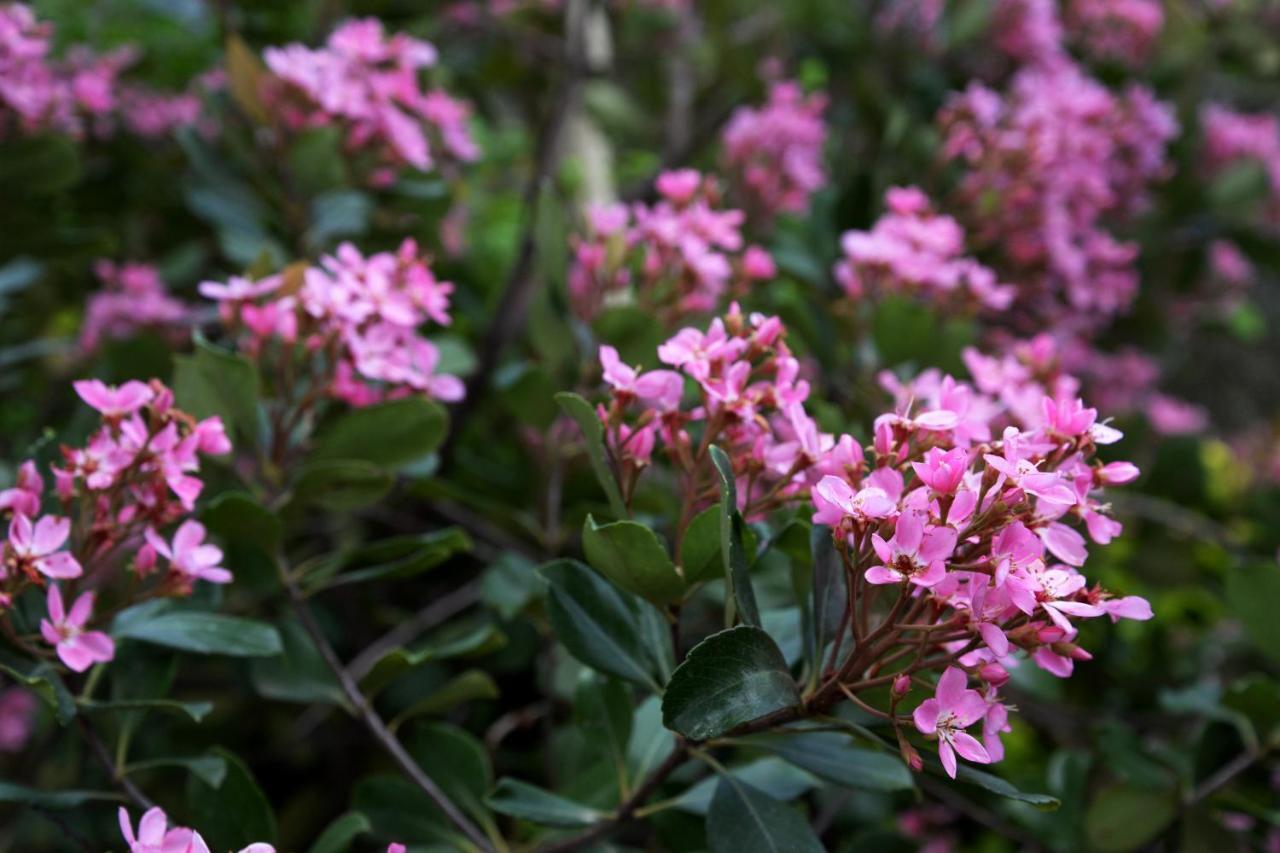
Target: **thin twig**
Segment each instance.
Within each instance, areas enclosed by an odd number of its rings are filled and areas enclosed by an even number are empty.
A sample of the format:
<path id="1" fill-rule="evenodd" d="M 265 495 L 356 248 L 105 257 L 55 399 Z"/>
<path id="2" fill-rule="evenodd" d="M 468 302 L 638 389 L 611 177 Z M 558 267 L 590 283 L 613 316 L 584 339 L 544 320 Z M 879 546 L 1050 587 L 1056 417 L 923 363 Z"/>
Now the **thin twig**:
<path id="1" fill-rule="evenodd" d="M 346 667 L 348 673 L 358 682 L 365 677 L 386 653 L 409 642 L 427 630 L 447 620 L 476 603 L 480 597 L 480 583 L 475 581 L 442 596 L 393 628 L 361 651 Z"/>
<path id="2" fill-rule="evenodd" d="M 492 847 L 486 837 L 460 810 L 407 752 L 362 692 L 356 680 L 341 661 L 316 622 L 304 595 L 289 573 L 282 557 L 279 562 L 280 572 L 299 622 L 333 674 L 354 712 L 379 744 L 406 777 L 416 785 L 474 845 L 483 851 L 491 851 Z"/>
<path id="3" fill-rule="evenodd" d="M 621 804 L 610 819 L 594 826 L 580 834 L 556 842 L 541 848 L 542 853 L 567 853 L 578 850 L 604 838 L 621 824 L 630 819 L 635 812 L 677 768 L 683 764 L 690 756 L 687 744 L 681 740 L 668 756 L 636 789 L 628 799 Z"/>
<path id="4" fill-rule="evenodd" d="M 107 773 L 113 783 L 117 785 L 136 806 L 143 809 L 151 809 L 155 804 L 139 787 L 122 772 L 90 722 L 84 715 L 80 714 L 76 717 L 79 730 L 98 761 Z"/>

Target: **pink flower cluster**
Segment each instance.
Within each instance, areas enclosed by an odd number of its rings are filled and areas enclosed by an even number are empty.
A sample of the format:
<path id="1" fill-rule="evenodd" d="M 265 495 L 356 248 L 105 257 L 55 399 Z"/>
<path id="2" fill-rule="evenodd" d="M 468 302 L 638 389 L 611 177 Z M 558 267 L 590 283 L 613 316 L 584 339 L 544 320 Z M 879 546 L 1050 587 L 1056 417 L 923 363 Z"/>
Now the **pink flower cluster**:
<path id="1" fill-rule="evenodd" d="M 1117 597 L 1089 583 L 1081 570 L 1087 559 L 1086 539 L 1068 521 L 1080 521 L 1093 541 L 1106 544 L 1121 531 L 1100 494 L 1105 487 L 1131 482 L 1139 470 L 1128 462 L 1102 463 L 1093 458 L 1098 445 L 1119 441 L 1121 433 L 1098 420 L 1097 412 L 1074 397 L 1039 396 L 1033 423 L 1023 424 L 973 387 L 948 377 L 932 376 L 913 384 L 895 411 L 877 417 L 868 468 L 857 464 L 823 477 L 812 491 L 814 522 L 829 525 L 867 596 L 880 587 L 898 587 L 898 599 L 888 619 L 909 645 L 921 642 L 946 658 L 935 697 L 918 705 L 913 716 L 917 730 L 938 741 L 943 768 L 954 778 L 957 756 L 985 764 L 1003 757 L 999 734 L 1007 729 L 1008 710 L 997 694 L 1023 656 L 1057 677 L 1070 676 L 1075 660 L 1089 660 L 1089 653 L 1076 644 L 1075 620 L 1100 617 L 1146 619 L 1152 615 L 1148 602 L 1135 596 Z M 894 679 L 894 706 L 911 688 L 909 671 Z M 918 754 L 903 740 L 904 755 L 918 768 Z M 965 731 L 982 721 L 982 741 Z M 967 687 L 972 677 L 982 690 Z"/>
<path id="2" fill-rule="evenodd" d="M 92 133 L 101 136 L 110 135 L 120 120 L 134 134 L 145 137 L 161 136 L 181 127 L 197 124 L 201 111 L 201 100 L 193 93 L 165 94 L 139 84 L 122 83 L 119 75 L 136 60 L 136 51 L 126 47 L 98 57 L 82 45 L 73 47 L 61 61 L 51 58 L 52 24 L 38 22 L 29 6 L 19 3 L 0 5 L 0 137 L 53 132 L 79 137 Z"/>
<path id="3" fill-rule="evenodd" d="M 1211 173 L 1215 174 L 1243 162 L 1255 162 L 1265 171 L 1269 184 L 1271 197 L 1265 214 L 1268 224 L 1280 228 L 1280 119 L 1273 113 L 1247 113 L 1234 111 L 1220 104 L 1208 104 L 1202 109 L 1200 117 L 1204 142 L 1206 165 Z"/>
<path id="4" fill-rule="evenodd" d="M 444 326 L 451 322 L 449 307 L 453 284 L 437 279 L 413 239 L 406 239 L 396 252 L 383 252 L 365 257 L 351 244 L 344 244 L 303 273 L 299 282 L 282 273 L 256 281 L 235 277 L 226 282 L 203 282 L 199 292 L 219 302 L 221 319 L 238 338 L 241 350 L 260 356 L 273 346 L 299 351 L 308 359 L 311 389 L 358 407 L 414 394 L 452 402 L 461 398 L 465 389 L 459 378 L 437 371 L 441 353 L 419 330 L 428 323 Z"/>
<path id="5" fill-rule="evenodd" d="M 114 657 L 114 644 L 106 634 L 86 629 L 93 613 L 94 592 L 83 592 L 66 608 L 62 589 L 82 578 L 93 586 L 106 581 L 105 575 L 133 556 L 134 572 L 143 577 L 156 571 L 158 552 L 168 561 L 168 571 L 148 594 L 188 595 L 197 578 L 225 584 L 232 576 L 218 566 L 222 551 L 204 543 L 204 528 L 190 518 L 182 524 L 170 549 L 155 531 L 189 515 L 203 486 L 198 476 L 201 456 L 228 454 L 231 446 L 218 417 L 198 421 L 173 406 L 172 393 L 157 381 L 109 386 L 93 379 L 74 383 L 77 394 L 102 415 L 102 423 L 83 448 L 62 447 L 63 465 L 51 467 L 62 515 L 44 514 L 45 481 L 33 460 L 21 465 L 15 486 L 0 492 L 0 509 L 13 515 L 0 554 L 0 609 L 6 609 L 26 587 L 48 585 L 46 599 L 47 618 L 40 623 L 41 636 L 68 667 L 77 672 Z"/>
<path id="6" fill-rule="evenodd" d="M 655 204 L 614 204 L 594 207 L 588 212 L 587 234 L 574 240 L 574 261 L 567 284 L 575 312 L 590 319 L 608 305 L 633 302 L 672 323 L 689 314 L 713 313 L 728 296 L 747 290 L 751 283 L 771 279 L 777 272 L 771 256 L 761 246 L 745 246 L 741 229 L 746 215 L 740 210 L 719 208 L 720 196 L 716 180 L 691 169 L 662 173 L 656 182 L 660 198 Z"/>
<path id="7" fill-rule="evenodd" d="M 624 494 L 630 497 L 641 473 L 651 464 L 655 450 L 661 448 L 677 471 L 692 485 L 711 471 L 705 457 L 711 443 L 720 446 L 732 461 L 738 482 L 738 498 L 745 517 L 753 518 L 803 496 L 820 475 L 863 463 L 861 449 L 850 437 L 822 433 L 803 406 L 810 390 L 798 360 L 788 350 L 780 318 L 743 314 L 735 303 L 724 317 L 714 319 L 706 331 L 686 327 L 658 348 L 658 359 L 673 368 L 642 372 L 621 362 L 613 347 L 602 346 L 599 353 L 606 383 L 612 388 L 609 402 L 597 409 L 606 433 L 606 447 L 615 462 Z M 697 387 L 696 400 L 687 403 L 683 400 L 686 377 Z M 688 428 L 696 422 L 702 427 L 696 443 Z M 684 491 L 702 501 L 702 491 L 692 486 Z"/>
<path id="8" fill-rule="evenodd" d="M 437 51 L 432 45 L 401 33 L 387 36 L 379 19 L 348 20 L 334 31 L 323 48 L 313 49 L 297 43 L 265 50 L 264 59 L 270 74 L 264 93 L 272 109 L 286 127 L 294 130 L 335 125 L 343 129 L 350 152 L 370 151 L 380 163 L 372 177 L 376 184 L 388 184 L 404 166 L 427 171 L 443 160 L 472 161 L 479 155 L 467 126 L 470 107 L 438 88 L 424 89 L 419 78 L 422 70 L 436 65 Z"/>
<path id="9" fill-rule="evenodd" d="M 1094 58 L 1114 60 L 1129 65 L 1136 65 L 1148 60 L 1164 23 L 1163 7 L 1160 0 L 1068 0 L 1065 11 L 1065 21 L 1069 36 Z"/>
<path id="10" fill-rule="evenodd" d="M 722 135 L 723 159 L 730 186 L 743 200 L 744 208 L 764 223 L 781 213 L 803 214 L 808 208 L 810 197 L 827 182 L 822 160 L 827 128 L 822 117 L 828 103 L 824 94 L 816 93 L 806 96 L 797 82 L 773 83 L 767 101 L 761 108 L 741 107 L 733 114 Z"/>
<path id="11" fill-rule="evenodd" d="M 1019 301 L 1039 315 L 1061 323 L 1063 305 L 1074 312 L 1073 325 L 1086 326 L 1128 308 L 1137 290 L 1136 245 L 1116 239 L 1104 226 L 1104 221 L 1133 215 L 1144 205 L 1148 185 L 1168 172 L 1165 147 L 1178 129 L 1171 110 L 1144 88 L 1132 85 L 1121 95 L 1114 94 L 1068 61 L 1026 67 L 1017 73 L 1004 96 L 974 82 L 964 93 L 953 96 L 939 117 L 944 136 L 944 158 L 962 162 L 968 167 L 960 187 L 960 200 L 978 244 L 1000 251 L 1003 272 L 1023 285 Z"/>
<path id="12" fill-rule="evenodd" d="M 886 195 L 887 211 L 869 231 L 847 231 L 840 240 L 845 257 L 834 267 L 836 280 L 850 297 L 857 299 L 899 293 L 915 296 L 952 308 L 980 308 L 997 311 L 1007 308 L 1013 301 L 1015 290 L 1012 286 L 998 283 L 996 273 L 965 254 L 964 231 L 953 218 L 935 212 L 923 192 L 914 187 L 890 189 Z"/>
<path id="13" fill-rule="evenodd" d="M 92 353 L 107 340 L 129 339 L 142 329 L 155 330 L 172 337 L 186 334 L 185 325 L 190 317 L 190 306 L 169 294 L 156 268 L 148 264 L 138 263 L 116 264 L 107 260 L 98 260 L 93 269 L 103 286 L 102 290 L 89 297 L 79 341 L 81 352 Z"/>

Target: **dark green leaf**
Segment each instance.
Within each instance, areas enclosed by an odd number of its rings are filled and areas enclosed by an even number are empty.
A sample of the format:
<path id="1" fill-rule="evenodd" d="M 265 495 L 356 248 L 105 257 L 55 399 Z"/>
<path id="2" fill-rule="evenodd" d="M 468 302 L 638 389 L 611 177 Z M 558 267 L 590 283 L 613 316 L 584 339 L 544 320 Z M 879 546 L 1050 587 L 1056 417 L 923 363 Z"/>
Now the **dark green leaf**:
<path id="1" fill-rule="evenodd" d="M 361 780 L 356 786 L 352 799 L 352 808 L 365 815 L 373 826 L 373 832 L 381 837 L 393 838 L 405 843 L 434 843 L 446 845 L 446 849 L 469 850 L 471 846 L 448 825 L 443 815 L 430 799 L 417 787 L 401 777 L 377 776 Z"/>
<path id="2" fill-rule="evenodd" d="M 250 443 L 256 442 L 258 437 L 258 402 L 260 383 L 257 370 L 251 361 L 240 355 L 220 349 L 197 337 L 195 350 L 191 356 L 175 356 L 174 381 L 175 400 L 180 407 L 198 418 L 205 418 L 216 415 L 221 417 L 229 431 Z"/>
<path id="3" fill-rule="evenodd" d="M 792 800 L 819 785 L 819 781 L 811 774 L 775 757 L 764 757 L 746 764 L 727 768 L 729 774 L 738 780 L 751 786 L 776 799 L 784 802 Z M 713 774 L 704 778 L 681 794 L 674 803 L 675 808 L 701 815 L 707 814 L 721 777 Z"/>
<path id="4" fill-rule="evenodd" d="M 278 631 L 282 641 L 282 654 L 256 659 L 251 662 L 249 672 L 255 690 L 266 699 L 307 704 L 318 702 L 346 706 L 345 696 L 335 677 L 307 633 L 296 619 L 288 618 L 279 622 Z"/>
<path id="5" fill-rule="evenodd" d="M 684 582 L 667 554 L 667 550 L 652 530 L 633 521 L 623 520 L 598 526 L 593 517 L 588 515 L 583 530 L 583 548 L 589 563 L 621 588 L 659 605 L 664 605 L 680 600 L 684 591 Z"/>
<path id="6" fill-rule="evenodd" d="M 612 512 L 619 519 L 629 516 L 612 469 L 608 463 L 604 443 L 604 430 L 594 408 L 579 395 L 567 392 L 563 392 L 555 394 L 555 399 L 563 411 L 577 423 L 583 434 L 586 452 L 595 474 L 606 495 Z"/>
<path id="7" fill-rule="evenodd" d="M 16 803 L 48 809 L 68 809 L 79 808 L 90 802 L 101 801 L 118 801 L 123 798 L 115 792 L 105 791 L 64 790 L 60 791 L 43 791 L 0 780 L 0 803 Z"/>
<path id="8" fill-rule="evenodd" d="M 0 147 L 0 195 L 12 200 L 29 196 L 50 195 L 74 185 L 79 179 L 81 172 L 81 161 L 78 149 L 68 136 L 51 134 L 38 136 L 8 138 Z"/>
<path id="9" fill-rule="evenodd" d="M 194 775 L 187 778 L 187 805 L 192 824 L 199 827 L 211 850 L 239 849 L 255 842 L 274 843 L 276 833 L 276 820 L 269 803 L 247 766 L 239 757 L 223 749 L 216 749 L 212 752 L 226 762 L 226 775 L 219 786 L 214 787 Z"/>
<path id="10" fill-rule="evenodd" d="M 342 460 L 325 459 L 312 461 L 304 466 L 293 488 L 295 500 L 304 503 L 315 504 L 332 511 L 350 511 L 376 502 L 384 497 L 391 489 L 394 483 L 394 477 L 384 468 L 365 461 L 352 459 Z"/>
<path id="11" fill-rule="evenodd" d="M 78 705 L 84 711 L 89 713 L 114 711 L 119 712 L 142 710 L 155 710 L 177 715 L 184 715 L 198 723 L 213 710 L 212 702 L 187 702 L 165 699 L 139 699 L 137 700 L 115 700 L 111 701 L 79 700 Z"/>
<path id="12" fill-rule="evenodd" d="M 506 636 L 492 624 L 482 623 L 470 627 L 463 633 L 451 636 L 443 636 L 417 645 L 412 649 L 397 648 L 390 651 L 377 661 L 361 681 L 360 686 L 366 695 L 373 696 L 403 674 L 433 661 L 490 654 L 501 649 L 506 643 Z"/>
<path id="13" fill-rule="evenodd" d="M 0 671 L 12 677 L 30 689 L 50 708 L 60 725 L 66 725 L 78 713 L 75 700 L 55 668 L 51 664 L 42 661 L 37 663 L 12 653 L 7 649 L 0 648 Z"/>
<path id="14" fill-rule="evenodd" d="M 338 418 L 317 435 L 313 458 L 330 460 L 359 460 L 377 465 L 393 467 L 424 457 L 436 449 L 447 433 L 448 419 L 443 407 L 434 402 L 419 398 L 406 398 L 352 410 Z"/>
<path id="15" fill-rule="evenodd" d="M 1249 637 L 1257 647 L 1275 662 L 1280 662 L 1280 621 L 1275 614 L 1275 602 L 1280 601 L 1280 567 L 1273 562 L 1249 566 L 1239 566 L 1228 570 L 1226 587 L 1227 601 L 1232 611 L 1242 622 Z"/>
<path id="16" fill-rule="evenodd" d="M 218 496 L 203 510 L 201 518 L 210 531 L 230 542 L 250 544 L 260 549 L 263 553 L 274 556 L 282 538 L 282 525 L 280 519 L 247 494 L 240 492 L 226 492 Z"/>
<path id="17" fill-rule="evenodd" d="M 223 757 L 215 755 L 186 757 L 166 757 L 142 760 L 130 763 L 126 769 L 127 773 L 158 768 L 180 767 L 187 770 L 209 786 L 215 788 L 219 788 L 226 776 L 226 762 Z"/>
<path id="18" fill-rule="evenodd" d="M 548 585 L 548 615 L 557 638 L 576 659 L 593 668 L 655 689 L 660 688 L 655 676 L 654 656 L 644 643 L 640 625 L 642 602 L 614 586 L 586 566 L 571 560 L 560 560 L 541 567 L 538 571 Z"/>
<path id="19" fill-rule="evenodd" d="M 310 847 L 308 853 L 345 853 L 357 836 L 372 831 L 372 824 L 364 814 L 354 811 L 350 811 L 333 820 Z"/>
<path id="20" fill-rule="evenodd" d="M 1097 791 L 1085 815 L 1085 834 L 1090 848 L 1101 852 L 1135 850 L 1152 840 L 1177 816 L 1177 803 L 1172 791 L 1151 790 L 1123 784 L 1109 786 Z"/>
<path id="21" fill-rule="evenodd" d="M 487 800 L 491 809 L 503 814 L 544 826 L 575 828 L 589 826 L 605 818 L 605 814 L 597 810 L 572 801 L 532 785 L 510 778 L 499 779 L 496 787 Z"/>
<path id="22" fill-rule="evenodd" d="M 853 746 L 848 735 L 837 732 L 816 732 L 791 734 L 780 732 L 776 734 L 754 737 L 745 742 L 769 750 L 787 761 L 837 785 L 883 791 L 911 790 L 914 786 L 910 771 L 898 757 L 892 754 Z"/>
<path id="23" fill-rule="evenodd" d="M 483 743 L 460 727 L 440 722 L 432 722 L 417 726 L 405 742 L 406 748 L 422 768 L 439 786 L 447 797 L 475 820 L 493 829 L 492 816 L 485 804 L 485 797 L 493 783 L 493 773 L 488 754 Z"/>
<path id="24" fill-rule="evenodd" d="M 814 649 L 819 658 L 825 654 L 828 643 L 833 641 L 846 606 L 846 583 L 843 561 L 834 546 L 831 529 L 822 525 L 814 525 L 811 534 L 811 549 L 813 564 L 813 615 Z M 816 665 L 820 669 L 821 661 Z"/>
<path id="25" fill-rule="evenodd" d="M 574 709 L 580 728 L 592 746 L 593 753 L 607 755 L 617 771 L 620 782 L 626 779 L 626 762 L 632 722 L 632 705 L 630 691 L 622 682 L 598 676 L 585 670 L 575 690 Z"/>
<path id="26" fill-rule="evenodd" d="M 380 580 L 401 580 L 415 576 L 445 563 L 455 555 L 469 551 L 474 546 L 467 533 L 460 528 L 451 527 L 421 535 L 392 537 L 330 561 L 307 574 L 304 580 L 308 591 Z"/>
<path id="27" fill-rule="evenodd" d="M 282 652 L 281 637 L 269 624 L 243 618 L 203 612 L 175 611 L 163 612 L 141 619 L 130 618 L 131 608 L 117 615 L 112 632 L 116 639 L 131 639 L 194 653 L 252 657 L 276 656 Z"/>
<path id="28" fill-rule="evenodd" d="M 961 782 L 971 784 L 1008 799 L 1029 804 L 1044 811 L 1054 811 L 1061 805 L 1057 798 L 1045 794 L 1023 792 L 1005 780 L 995 775 L 961 764 L 958 766 L 957 779 Z M 929 766 L 936 771 L 940 771 L 940 765 L 931 761 Z"/>
<path id="29" fill-rule="evenodd" d="M 408 720 L 420 716 L 444 713 L 464 702 L 486 699 L 496 699 L 501 694 L 497 685 L 489 674 L 481 670 L 472 669 L 459 674 L 431 693 L 400 713 L 389 725 L 393 730 Z"/>
<path id="30" fill-rule="evenodd" d="M 750 785 L 727 775 L 721 777 L 708 812 L 706 826 L 707 843 L 712 853 L 820 853 L 824 849 L 802 814 Z"/>
<path id="31" fill-rule="evenodd" d="M 663 720 L 667 727 L 697 741 L 721 735 L 744 723 L 799 704 L 800 698 L 796 685 L 776 644 L 762 629 L 752 626 L 742 625 L 712 635 L 694 647 L 673 674 L 663 698 Z"/>
<path id="32" fill-rule="evenodd" d="M 742 621 L 749 625 L 759 627 L 761 623 L 755 596 L 748 570 L 748 557 L 745 550 L 744 537 L 745 524 L 737 506 L 736 484 L 731 462 L 723 450 L 713 445 L 710 449 L 710 454 L 720 478 L 721 486 L 721 546 L 725 575 L 732 587 L 733 597 Z"/>

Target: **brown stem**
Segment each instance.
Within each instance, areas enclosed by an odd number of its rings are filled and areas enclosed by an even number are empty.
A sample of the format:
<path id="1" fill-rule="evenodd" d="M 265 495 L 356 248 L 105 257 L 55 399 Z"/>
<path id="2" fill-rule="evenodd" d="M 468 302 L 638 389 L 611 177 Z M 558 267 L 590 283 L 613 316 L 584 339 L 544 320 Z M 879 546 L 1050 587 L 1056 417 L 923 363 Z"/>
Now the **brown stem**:
<path id="1" fill-rule="evenodd" d="M 109 751 L 85 715 L 81 714 L 76 717 L 78 728 L 96 759 L 107 773 L 113 783 L 117 785 L 136 806 L 145 810 L 153 807 L 154 803 L 132 780 L 128 779 L 116 765 Z"/>
<path id="2" fill-rule="evenodd" d="M 356 715 L 405 776 L 424 792 L 464 836 L 482 851 L 491 851 L 492 847 L 486 837 L 458 808 L 407 752 L 362 692 L 356 680 L 341 661 L 316 622 L 304 595 L 287 569 L 287 564 L 281 557 L 279 564 L 281 579 L 289 593 L 291 604 L 300 623 L 338 682 L 341 689 Z"/>
<path id="3" fill-rule="evenodd" d="M 689 758 L 690 754 L 686 743 L 682 739 L 663 762 L 653 771 L 619 807 L 610 819 L 594 826 L 582 833 L 556 842 L 541 848 L 542 853 L 566 853 L 584 848 L 605 837 L 632 816 L 668 777 L 673 772 Z"/>

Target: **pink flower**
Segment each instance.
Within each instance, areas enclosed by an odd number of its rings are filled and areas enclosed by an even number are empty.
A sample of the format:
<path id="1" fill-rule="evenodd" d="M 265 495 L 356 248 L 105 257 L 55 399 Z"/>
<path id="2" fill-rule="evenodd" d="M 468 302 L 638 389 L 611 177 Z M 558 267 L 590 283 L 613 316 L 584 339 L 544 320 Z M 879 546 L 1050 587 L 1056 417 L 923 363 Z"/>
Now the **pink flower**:
<path id="1" fill-rule="evenodd" d="M 939 679 L 935 696 L 922 702 L 913 713 L 914 724 L 921 733 L 938 737 L 940 759 L 948 775 L 954 779 L 957 771 L 956 753 L 968 760 L 977 763 L 990 763 L 991 759 L 985 747 L 964 730 L 984 717 L 987 712 L 987 703 L 978 691 L 967 688 L 967 678 L 963 670 L 956 667 L 948 667 Z"/>
<path id="2" fill-rule="evenodd" d="M 925 528 L 925 517 L 922 513 L 906 512 L 898 518 L 892 540 L 886 541 L 877 533 L 872 536 L 873 548 L 883 564 L 866 569 L 865 577 L 868 582 L 874 584 L 893 584 L 907 582 L 923 587 L 930 587 L 939 583 L 946 575 L 945 559 L 951 555 L 957 541 L 957 531 L 948 527 Z"/>
<path id="3" fill-rule="evenodd" d="M 80 576 L 82 572 L 81 566 L 71 554 L 60 551 L 70 535 L 71 521 L 65 517 L 45 516 L 33 524 L 27 516 L 19 513 L 10 522 L 8 544 L 20 567 L 30 573 L 34 571 L 51 578 L 68 579 Z"/>
<path id="4" fill-rule="evenodd" d="M 405 845 L 397 843 L 391 843 L 388 847 L 386 853 L 405 853 L 406 849 Z"/>
<path id="5" fill-rule="evenodd" d="M 855 492 L 843 478 L 833 475 L 825 475 L 814 488 L 812 496 L 817 511 L 813 517 L 814 523 L 835 526 L 845 517 L 850 517 L 861 523 L 888 517 L 896 510 L 896 504 L 881 487 L 870 486 Z"/>
<path id="6" fill-rule="evenodd" d="M 33 517 L 39 514 L 40 507 L 44 486 L 44 482 L 33 460 L 27 460 L 18 469 L 17 480 L 14 487 L 0 491 L 0 511 L 11 510 L 17 514 Z"/>
<path id="7" fill-rule="evenodd" d="M 131 853 L 210 853 L 209 847 L 200 835 L 192 829 L 177 827 L 169 830 L 167 816 L 161 808 L 153 807 L 143 814 L 135 835 L 126 807 L 120 807 L 118 814 L 119 826 Z M 275 853 L 275 848 L 271 845 L 259 842 L 243 848 L 239 853 Z"/>
<path id="8" fill-rule="evenodd" d="M 633 395 L 643 402 L 652 405 L 663 412 L 678 407 L 685 383 L 679 373 L 668 370 L 658 370 L 642 373 L 620 361 L 617 349 L 603 344 L 599 349 L 599 356 L 603 370 L 603 377 L 617 392 Z"/>
<path id="9" fill-rule="evenodd" d="M 42 619 L 40 626 L 41 633 L 46 642 L 54 646 L 60 659 L 75 672 L 83 672 L 94 663 L 110 661 L 114 656 L 115 649 L 113 639 L 103 632 L 83 630 L 92 613 L 94 598 L 93 592 L 86 592 L 77 598 L 69 613 L 65 613 L 60 590 L 56 584 L 49 584 L 46 605 L 49 619 Z"/>
<path id="10" fill-rule="evenodd" d="M 98 380 L 80 380 L 73 383 L 73 387 L 83 401 L 109 419 L 120 419 L 137 411 L 154 397 L 154 392 L 146 384 L 136 381 L 129 381 L 118 387 L 109 386 Z"/>
<path id="11" fill-rule="evenodd" d="M 945 451 L 935 446 L 926 452 L 923 462 L 912 462 L 912 468 L 923 483 L 940 494 L 952 494 L 958 488 L 968 468 L 969 455 L 962 447 Z"/>
<path id="12" fill-rule="evenodd" d="M 1154 616 L 1150 603 L 1144 598 L 1137 596 L 1127 596 L 1117 599 L 1105 599 L 1097 606 L 1115 622 L 1122 618 L 1144 621 L 1149 620 Z"/>
<path id="13" fill-rule="evenodd" d="M 216 546 L 204 543 L 206 531 L 203 525 L 194 520 L 188 520 L 179 527 L 173 538 L 172 547 L 152 528 L 148 528 L 144 534 L 147 542 L 160 555 L 170 561 L 171 568 L 190 582 L 201 579 L 218 584 L 230 583 L 233 574 L 219 565 L 223 558 L 223 552 Z"/>
<path id="14" fill-rule="evenodd" d="M 34 728 L 34 716 L 37 710 L 37 700 L 34 693 L 27 689 L 18 687 L 11 687 L 0 692 L 0 752 L 18 752 L 25 746 Z"/>
<path id="15" fill-rule="evenodd" d="M 691 169 L 662 172 L 656 180 L 656 189 L 663 197 L 680 206 L 690 201 L 697 192 L 702 182 L 702 176 L 698 171 Z"/>

